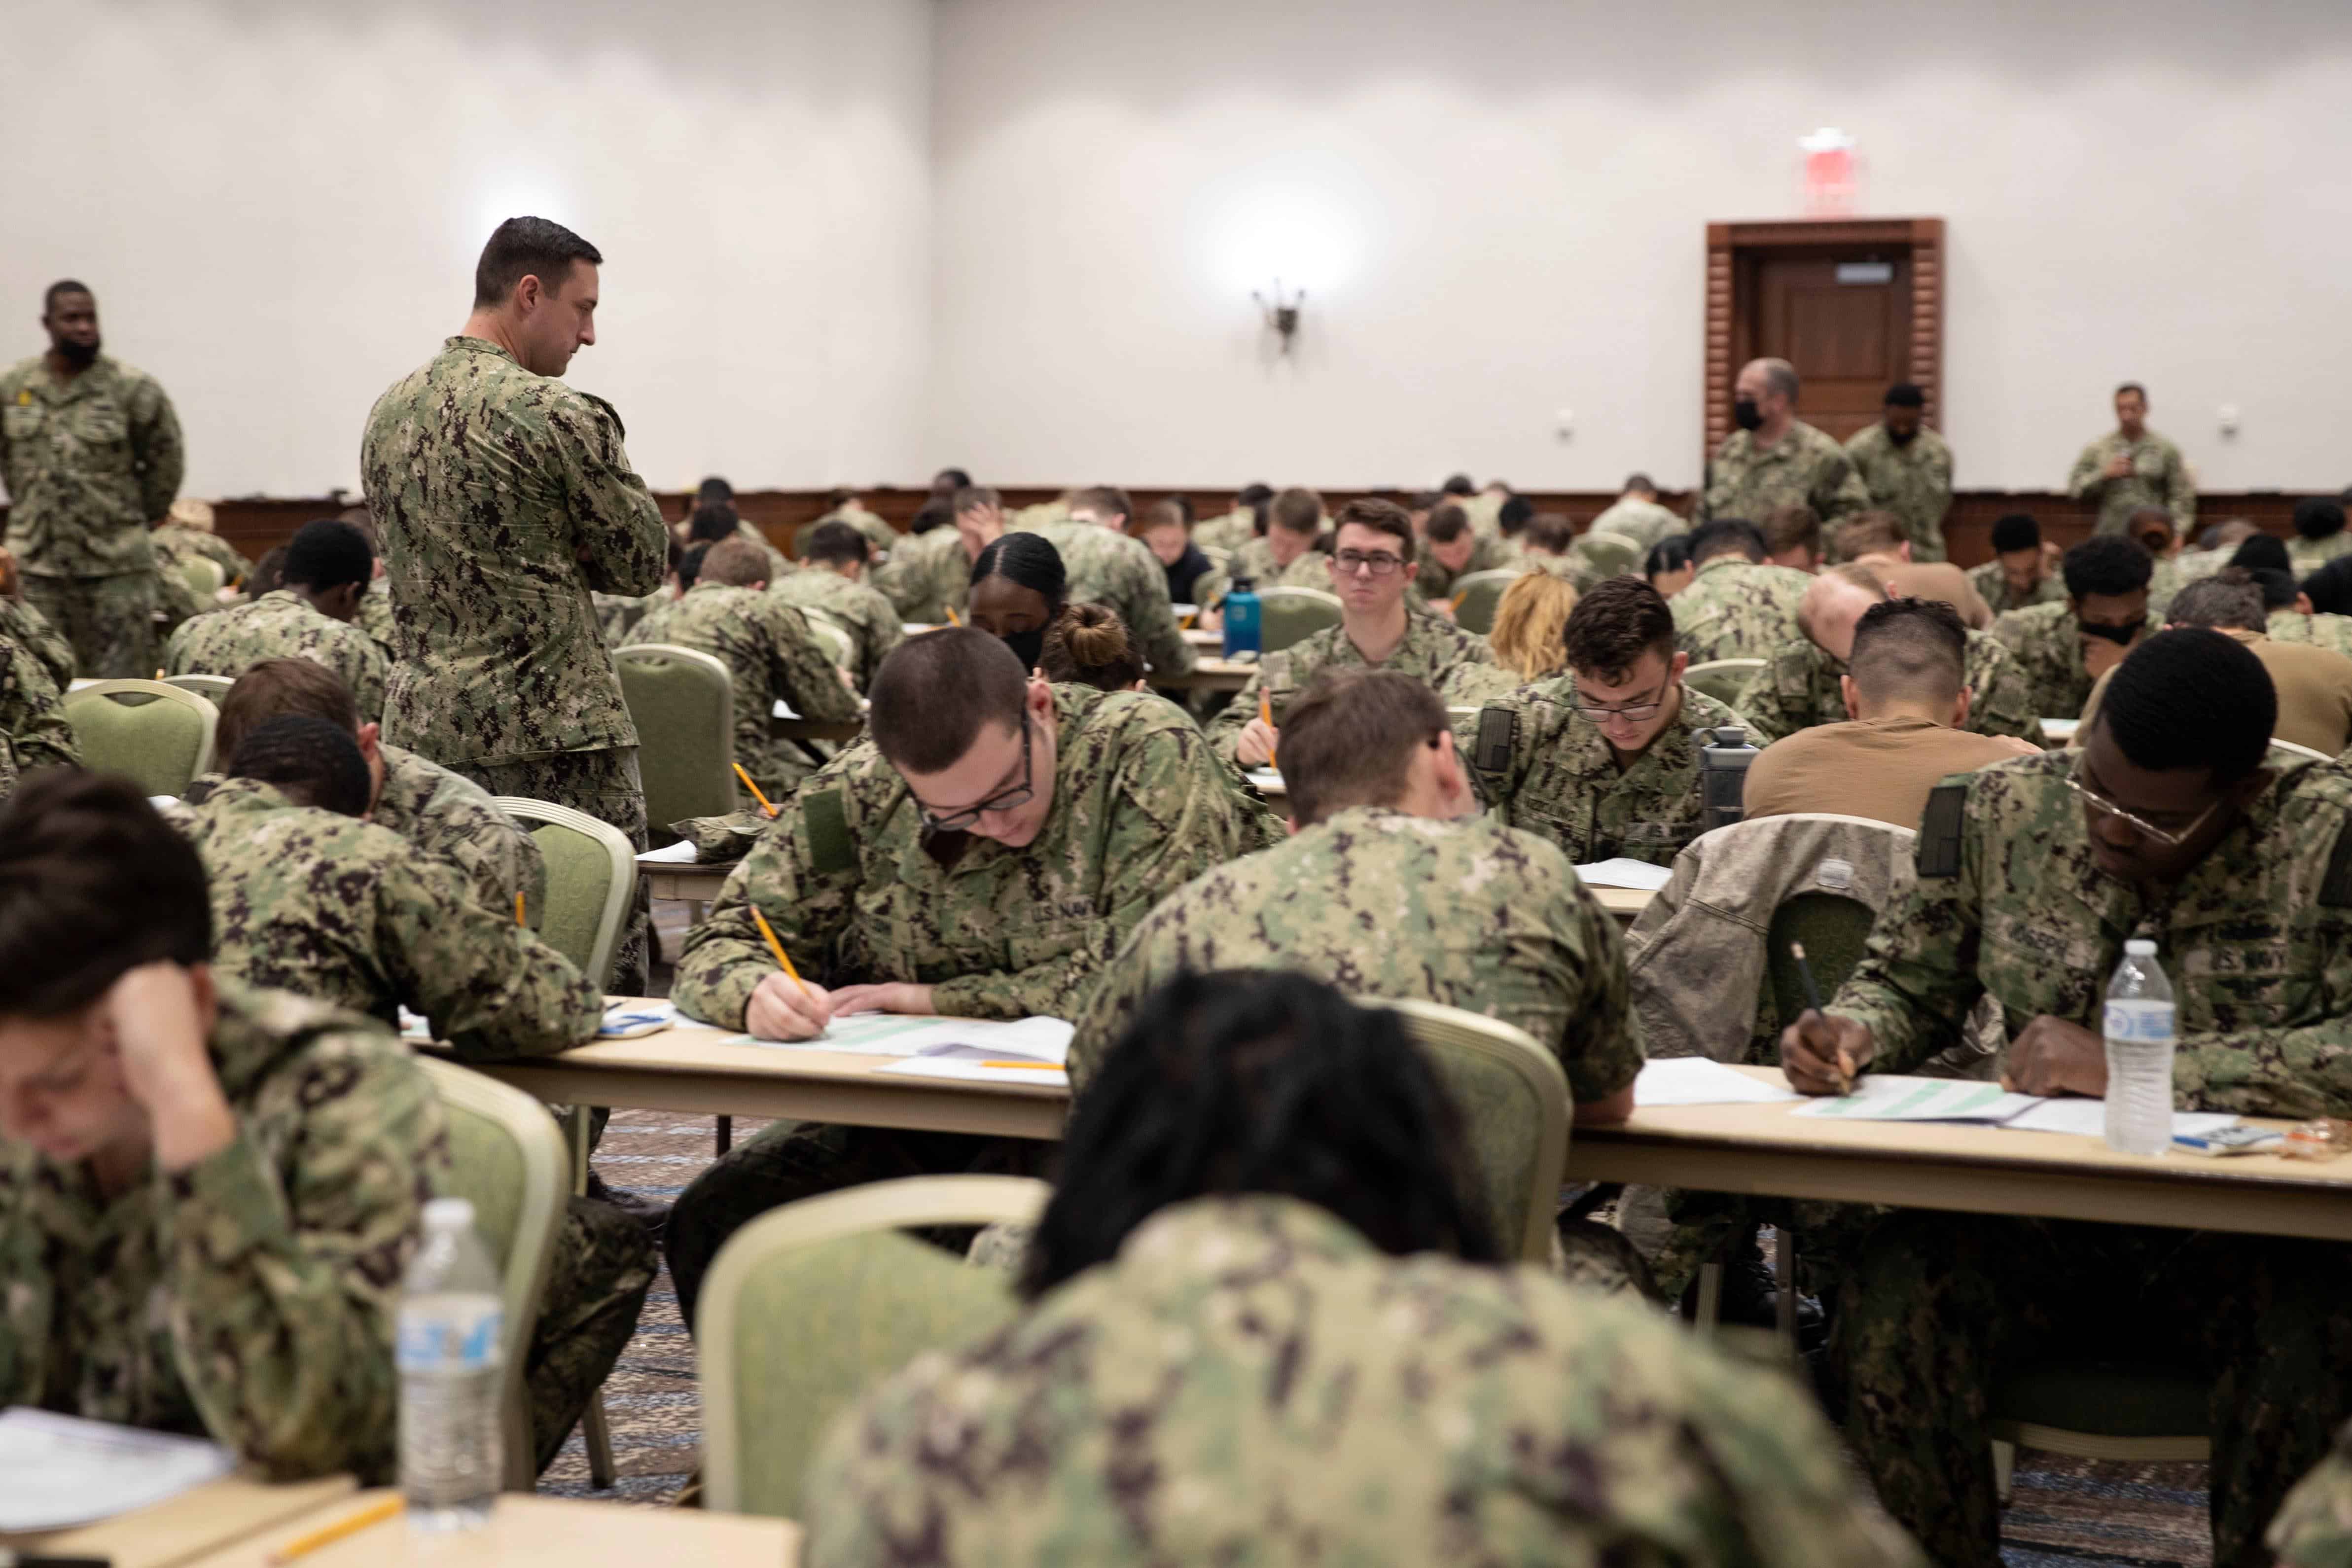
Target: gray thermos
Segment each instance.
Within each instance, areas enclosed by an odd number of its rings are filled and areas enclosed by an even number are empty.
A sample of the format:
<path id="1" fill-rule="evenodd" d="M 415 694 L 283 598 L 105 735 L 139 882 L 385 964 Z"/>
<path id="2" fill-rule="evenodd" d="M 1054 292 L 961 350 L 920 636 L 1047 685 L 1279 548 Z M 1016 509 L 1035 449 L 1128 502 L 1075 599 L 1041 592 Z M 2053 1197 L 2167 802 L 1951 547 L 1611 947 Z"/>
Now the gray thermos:
<path id="1" fill-rule="evenodd" d="M 1702 748 L 1702 796 L 1705 830 L 1710 831 L 1744 820 L 1744 785 L 1748 768 L 1759 752 L 1748 742 L 1743 726 L 1723 725 L 1700 733 L 1706 742 Z"/>

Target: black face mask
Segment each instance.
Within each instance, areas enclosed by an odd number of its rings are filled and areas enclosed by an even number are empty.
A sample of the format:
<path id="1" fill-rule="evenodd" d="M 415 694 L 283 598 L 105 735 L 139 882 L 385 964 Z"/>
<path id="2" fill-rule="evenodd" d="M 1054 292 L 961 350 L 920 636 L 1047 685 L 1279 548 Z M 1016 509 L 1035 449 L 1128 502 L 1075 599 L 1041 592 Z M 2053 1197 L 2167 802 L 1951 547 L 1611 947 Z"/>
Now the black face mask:
<path id="1" fill-rule="evenodd" d="M 2084 636 L 2099 637 L 2121 646 L 2130 646 L 2140 631 L 2140 626 L 2116 626 L 2078 620 L 2078 630 Z"/>
<path id="2" fill-rule="evenodd" d="M 1752 431 L 1759 428 L 1764 420 L 1758 403 L 1751 399 L 1741 398 L 1735 401 L 1733 415 L 1735 424 L 1742 430 Z"/>
<path id="3" fill-rule="evenodd" d="M 1002 639 L 1020 659 L 1024 672 L 1034 670 L 1040 662 L 1045 629 L 1042 626 L 1033 630 L 1007 635 Z"/>
<path id="4" fill-rule="evenodd" d="M 1886 430 L 1887 437 L 1894 444 L 1899 447 L 1908 446 L 1915 440 L 1918 432 L 1916 426 L 1907 431 L 1900 431 L 1890 426 Z"/>

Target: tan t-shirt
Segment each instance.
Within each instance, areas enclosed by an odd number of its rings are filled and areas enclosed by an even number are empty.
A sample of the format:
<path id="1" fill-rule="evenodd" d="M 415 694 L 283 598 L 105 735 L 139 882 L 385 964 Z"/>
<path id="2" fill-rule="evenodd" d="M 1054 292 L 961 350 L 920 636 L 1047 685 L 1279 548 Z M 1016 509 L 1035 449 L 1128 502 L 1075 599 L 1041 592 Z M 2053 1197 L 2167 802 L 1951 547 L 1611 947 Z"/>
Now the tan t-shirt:
<path id="1" fill-rule="evenodd" d="M 1895 596 L 1937 600 L 1952 605 L 1968 627 L 1980 630 L 1990 628 L 1993 616 L 1990 606 L 1964 570 L 1948 563 L 1915 563 L 1868 555 L 1858 560 L 1888 584 Z"/>
<path id="2" fill-rule="evenodd" d="M 2216 628 L 2251 647 L 2271 676 L 2278 701 L 2273 738 L 2312 749 L 2330 757 L 2339 756 L 2352 741 L 2352 658 L 2318 646 L 2279 642 L 2261 634 L 2232 628 Z M 2087 700 L 2074 742 L 2078 746 L 2104 697 L 2109 675 L 2101 675 Z"/>
<path id="3" fill-rule="evenodd" d="M 1751 817 L 1798 813 L 1834 813 L 1867 817 L 1916 830 L 1931 789 L 1947 774 L 1971 771 L 2022 753 L 2000 739 L 1954 730 L 1922 719 L 1903 717 L 1850 721 L 1800 730 L 1765 748 L 1749 767 L 1745 783 L 1745 816 Z"/>

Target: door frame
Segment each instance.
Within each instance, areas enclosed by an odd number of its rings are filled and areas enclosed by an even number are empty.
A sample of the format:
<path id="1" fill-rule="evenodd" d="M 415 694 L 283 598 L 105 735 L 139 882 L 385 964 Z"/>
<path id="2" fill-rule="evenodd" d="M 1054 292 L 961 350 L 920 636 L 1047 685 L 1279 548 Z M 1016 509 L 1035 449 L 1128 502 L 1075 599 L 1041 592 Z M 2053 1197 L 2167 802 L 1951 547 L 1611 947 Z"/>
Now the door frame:
<path id="1" fill-rule="evenodd" d="M 1738 299 L 1741 263 L 1751 256 L 1848 249 L 1861 246 L 1908 253 L 1913 294 L 1909 344 L 1911 378 L 1926 396 L 1925 423 L 1940 428 L 1945 272 L 1945 220 L 1939 217 L 1799 219 L 1709 223 L 1706 231 L 1703 428 L 1702 468 L 1731 430 L 1730 405 L 1742 328 L 1750 325 L 1741 314 L 1754 303 Z"/>

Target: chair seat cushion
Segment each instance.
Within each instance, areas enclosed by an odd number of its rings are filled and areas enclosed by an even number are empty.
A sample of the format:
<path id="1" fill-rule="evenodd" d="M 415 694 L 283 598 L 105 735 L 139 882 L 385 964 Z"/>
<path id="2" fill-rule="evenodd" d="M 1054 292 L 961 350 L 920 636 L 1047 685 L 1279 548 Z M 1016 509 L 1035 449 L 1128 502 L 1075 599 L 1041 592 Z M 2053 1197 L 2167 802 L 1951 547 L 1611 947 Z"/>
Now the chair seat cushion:
<path id="1" fill-rule="evenodd" d="M 1996 1382 L 1990 1409 L 1996 1419 L 2119 1437 L 2200 1436 L 2207 1433 L 2210 1380 L 2162 1366 L 2087 1361 L 2037 1364 L 2006 1373 Z"/>

